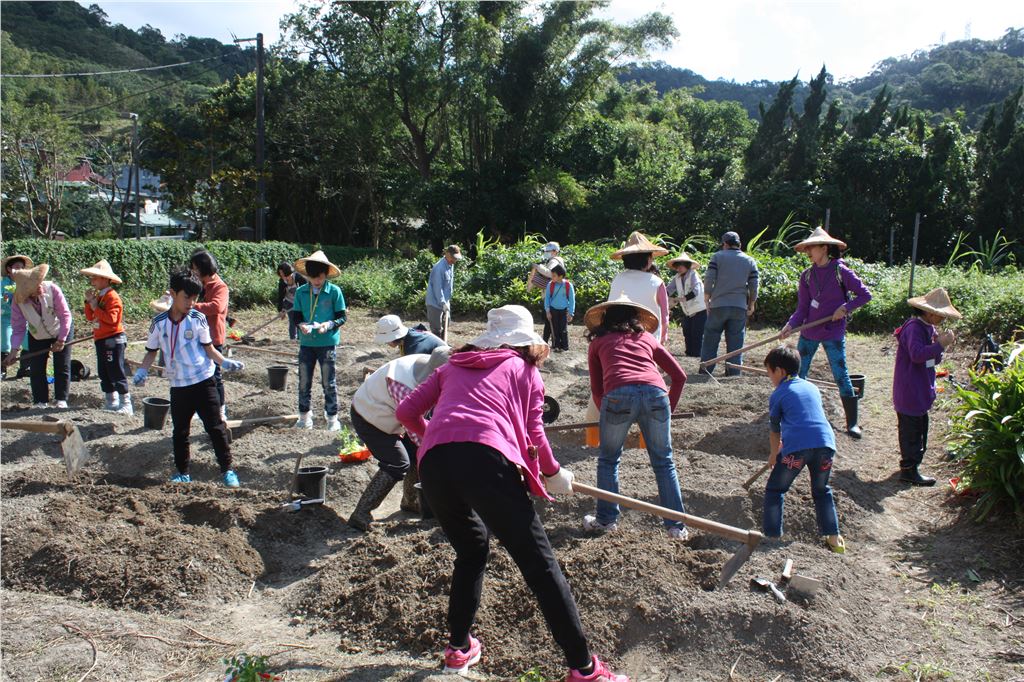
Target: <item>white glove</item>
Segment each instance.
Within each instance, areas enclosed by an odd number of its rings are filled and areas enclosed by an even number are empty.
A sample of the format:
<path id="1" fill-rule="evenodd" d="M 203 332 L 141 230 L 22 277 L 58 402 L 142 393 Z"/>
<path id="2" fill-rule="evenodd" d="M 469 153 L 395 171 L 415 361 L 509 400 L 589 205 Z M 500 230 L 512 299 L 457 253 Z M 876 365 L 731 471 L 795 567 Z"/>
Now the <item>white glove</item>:
<path id="1" fill-rule="evenodd" d="M 451 305 L 450 301 L 447 301 L 442 304 L 442 308 L 443 312 L 450 314 L 451 306 Z"/>
<path id="2" fill-rule="evenodd" d="M 572 493 L 572 483 L 574 479 L 573 473 L 562 466 L 554 476 L 545 476 L 545 486 L 548 493 L 554 496 L 566 495 Z"/>
<path id="3" fill-rule="evenodd" d="M 148 376 L 148 372 L 145 368 L 139 367 L 136 371 L 132 379 L 133 385 L 138 386 L 143 386 L 145 383 Z"/>
<path id="4" fill-rule="evenodd" d="M 306 323 L 300 323 L 298 326 L 300 331 L 305 335 L 308 335 L 312 333 L 313 327 L 314 325 Z"/>
<path id="5" fill-rule="evenodd" d="M 236 360 L 225 358 L 222 362 L 221 367 L 222 371 L 227 372 L 232 372 L 239 371 L 244 369 L 244 363 Z"/>
<path id="6" fill-rule="evenodd" d="M 330 332 L 333 326 L 333 322 L 329 321 L 325 321 L 314 325 L 316 329 L 319 333 L 326 333 Z"/>

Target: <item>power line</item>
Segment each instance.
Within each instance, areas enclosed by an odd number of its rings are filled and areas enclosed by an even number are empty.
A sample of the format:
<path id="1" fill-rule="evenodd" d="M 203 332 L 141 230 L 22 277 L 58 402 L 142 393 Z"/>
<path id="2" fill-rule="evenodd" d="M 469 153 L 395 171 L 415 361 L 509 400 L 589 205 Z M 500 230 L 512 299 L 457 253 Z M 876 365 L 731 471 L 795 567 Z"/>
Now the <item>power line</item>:
<path id="1" fill-rule="evenodd" d="M 95 72 L 60 73 L 52 74 L 0 74 L 1 78 L 44 78 L 77 77 L 106 75 L 155 71 L 201 63 L 215 59 L 220 59 L 228 55 L 226 54 L 195 60 L 158 66 Z"/>

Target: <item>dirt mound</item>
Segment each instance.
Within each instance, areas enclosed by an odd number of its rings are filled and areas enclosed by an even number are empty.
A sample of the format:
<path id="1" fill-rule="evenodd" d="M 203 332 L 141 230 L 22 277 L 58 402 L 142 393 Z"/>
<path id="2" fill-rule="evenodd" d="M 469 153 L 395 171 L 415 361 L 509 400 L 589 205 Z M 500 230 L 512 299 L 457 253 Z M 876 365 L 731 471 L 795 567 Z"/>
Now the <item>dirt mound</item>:
<path id="1" fill-rule="evenodd" d="M 246 592 L 252 580 L 264 572 L 262 557 L 250 544 L 246 531 L 255 521 L 252 496 L 224 497 L 211 486 L 196 484 L 186 487 L 156 484 L 152 481 L 98 478 L 88 485 L 38 481 L 16 476 L 4 483 L 4 497 L 51 493 L 34 514 L 20 520 L 4 506 L 4 522 L 2 578 L 5 585 L 25 590 L 62 594 L 115 607 L 151 611 L 170 611 L 207 597 L 234 598 Z"/>

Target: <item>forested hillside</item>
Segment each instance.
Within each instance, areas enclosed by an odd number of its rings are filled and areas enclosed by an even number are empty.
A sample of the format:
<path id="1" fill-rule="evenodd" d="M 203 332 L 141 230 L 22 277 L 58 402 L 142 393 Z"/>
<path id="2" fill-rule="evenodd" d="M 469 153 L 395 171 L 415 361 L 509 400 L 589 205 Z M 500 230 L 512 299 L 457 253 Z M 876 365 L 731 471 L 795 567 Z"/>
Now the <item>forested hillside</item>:
<path id="1" fill-rule="evenodd" d="M 999 39 L 987 41 L 978 39 L 958 41 L 915 52 L 911 55 L 883 59 L 867 76 L 831 84 L 830 98 L 841 98 L 846 106 L 866 109 L 882 87 L 887 87 L 892 103 L 946 116 L 962 110 L 969 125 L 976 128 L 982 121 L 989 107 L 1002 101 L 1020 85 L 1024 76 L 1024 28 L 1011 28 Z M 661 62 L 629 65 L 619 76 L 620 82 L 652 82 L 661 94 L 680 88 L 694 88 L 695 97 L 706 100 L 739 102 L 752 117 L 759 117 L 759 104 L 772 100 L 782 83 L 760 80 L 744 83 L 722 80 L 709 80 L 687 69 L 673 67 Z M 807 83 L 800 83 L 795 92 L 798 104 L 806 93 Z"/>

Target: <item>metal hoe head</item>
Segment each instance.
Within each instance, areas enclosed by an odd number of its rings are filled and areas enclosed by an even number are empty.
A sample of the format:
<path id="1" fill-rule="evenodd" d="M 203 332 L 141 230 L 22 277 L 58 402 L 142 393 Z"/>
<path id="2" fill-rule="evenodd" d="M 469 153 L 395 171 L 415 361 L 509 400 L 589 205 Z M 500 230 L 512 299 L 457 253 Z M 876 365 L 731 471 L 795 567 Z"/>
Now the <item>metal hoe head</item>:
<path id="1" fill-rule="evenodd" d="M 72 477 L 80 471 L 88 459 L 89 453 L 79 430 L 75 425 L 70 422 L 64 422 L 65 434 L 66 434 L 61 442 L 61 446 L 68 475 Z"/>

